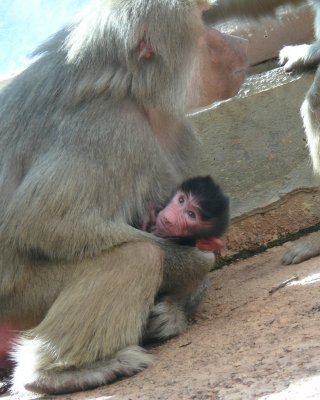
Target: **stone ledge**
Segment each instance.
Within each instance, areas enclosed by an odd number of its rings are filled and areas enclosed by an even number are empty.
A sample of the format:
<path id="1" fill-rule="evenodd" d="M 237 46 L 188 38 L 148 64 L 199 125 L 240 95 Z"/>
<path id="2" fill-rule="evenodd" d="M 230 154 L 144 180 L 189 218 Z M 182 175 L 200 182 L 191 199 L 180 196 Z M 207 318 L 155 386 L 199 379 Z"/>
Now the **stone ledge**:
<path id="1" fill-rule="evenodd" d="M 314 36 L 313 27 L 314 12 L 310 5 L 303 5 L 296 9 L 286 12 L 282 12 L 278 13 L 278 18 L 266 18 L 262 19 L 257 23 L 253 22 L 247 23 L 235 19 L 216 26 L 221 31 L 248 39 L 249 43 L 248 56 L 250 65 L 255 65 L 278 56 L 279 51 L 283 46 L 297 44 L 312 42 Z"/>
<path id="2" fill-rule="evenodd" d="M 239 218 L 234 218 L 225 238 L 226 246 L 221 253 L 221 258 L 228 258 L 245 250 L 254 250 L 266 245 L 271 242 L 275 242 L 287 237 L 294 233 L 310 228 L 320 222 L 320 210 L 319 206 L 320 188 L 302 190 L 287 195 L 277 202 L 263 209 L 257 209 L 250 215 L 245 215 Z"/>

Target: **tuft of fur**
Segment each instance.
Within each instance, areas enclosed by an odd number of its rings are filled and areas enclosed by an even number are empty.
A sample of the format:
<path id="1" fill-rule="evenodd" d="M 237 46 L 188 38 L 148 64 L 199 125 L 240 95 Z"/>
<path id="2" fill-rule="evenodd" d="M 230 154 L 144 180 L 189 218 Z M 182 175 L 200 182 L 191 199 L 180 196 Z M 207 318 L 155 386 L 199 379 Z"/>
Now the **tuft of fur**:
<path id="1" fill-rule="evenodd" d="M 163 296 L 151 309 L 149 318 L 143 338 L 146 341 L 163 340 L 182 334 L 187 329 L 188 319 L 193 317 L 200 303 L 206 295 L 209 285 L 208 279 L 204 279 L 202 283 L 188 296 L 178 301 L 173 301 L 169 297 Z"/>
<path id="2" fill-rule="evenodd" d="M 152 356 L 139 346 L 129 346 L 117 352 L 114 356 L 107 360 L 103 361 L 98 361 L 87 366 L 83 366 L 76 370 L 73 368 L 63 370 L 62 368 L 54 368 L 40 369 L 39 354 L 35 351 L 40 344 L 38 339 L 34 339 L 34 341 L 17 348 L 14 357 L 19 363 L 14 375 L 11 389 L 12 393 L 21 395 L 30 392 L 43 394 L 44 393 L 55 395 L 90 389 L 115 381 L 118 377 L 127 377 L 135 374 L 141 371 L 152 363 Z"/>
<path id="3" fill-rule="evenodd" d="M 318 93 L 313 99 L 317 102 L 317 106 L 311 98 L 307 96 L 303 103 L 301 107 L 301 117 L 302 115 L 307 140 L 307 144 L 309 151 L 312 163 L 313 169 L 316 174 L 320 174 L 320 116 L 320 97 Z"/>
<path id="4" fill-rule="evenodd" d="M 183 308 L 167 299 L 164 302 L 164 299 L 154 305 L 151 309 L 147 327 L 146 328 L 146 332 L 144 336 L 144 340 L 164 340 L 174 336 L 176 336 L 184 332 L 187 327 L 187 320 Z"/>

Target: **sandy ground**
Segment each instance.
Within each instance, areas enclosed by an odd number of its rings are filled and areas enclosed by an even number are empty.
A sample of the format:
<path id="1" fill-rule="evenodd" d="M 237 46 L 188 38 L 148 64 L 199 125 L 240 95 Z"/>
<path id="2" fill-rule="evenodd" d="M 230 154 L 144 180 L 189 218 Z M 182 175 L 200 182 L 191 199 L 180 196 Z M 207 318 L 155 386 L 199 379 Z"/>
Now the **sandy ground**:
<path id="1" fill-rule="evenodd" d="M 299 400 L 320 399 L 320 256 L 296 266 L 282 266 L 279 261 L 284 251 L 293 243 L 287 243 L 281 247 L 272 248 L 266 252 L 215 271 L 210 274 L 212 285 L 192 324 L 186 333 L 163 344 L 149 349 L 155 359 L 154 365 L 135 376 L 95 390 L 59 397 L 66 399 L 109 399 L 182 400 L 186 399 L 209 400 Z M 291 278 L 296 279 L 282 288 L 277 286 Z M 270 293 L 276 286 L 278 290 Z"/>

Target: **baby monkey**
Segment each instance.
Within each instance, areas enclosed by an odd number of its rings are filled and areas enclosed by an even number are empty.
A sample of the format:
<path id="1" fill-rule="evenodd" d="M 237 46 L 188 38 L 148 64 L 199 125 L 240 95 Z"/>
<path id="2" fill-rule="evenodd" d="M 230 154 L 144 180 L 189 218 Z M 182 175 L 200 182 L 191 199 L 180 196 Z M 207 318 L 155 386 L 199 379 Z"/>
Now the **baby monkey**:
<path id="1" fill-rule="evenodd" d="M 204 177 L 194 177 L 183 182 L 177 189 L 166 206 L 162 209 L 153 208 L 143 222 L 142 229 L 157 236 L 171 238 L 183 245 L 195 246 L 199 249 L 205 251 L 216 251 L 223 248 L 223 242 L 220 238 L 227 228 L 229 223 L 229 199 L 209 175 Z"/>

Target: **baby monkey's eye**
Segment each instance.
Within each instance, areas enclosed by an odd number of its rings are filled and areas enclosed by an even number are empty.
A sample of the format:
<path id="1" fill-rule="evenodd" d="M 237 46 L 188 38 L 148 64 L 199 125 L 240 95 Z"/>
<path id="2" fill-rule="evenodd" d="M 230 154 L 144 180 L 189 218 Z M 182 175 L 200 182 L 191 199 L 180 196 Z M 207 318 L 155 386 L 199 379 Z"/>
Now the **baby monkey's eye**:
<path id="1" fill-rule="evenodd" d="M 187 213 L 190 218 L 195 219 L 196 218 L 196 214 L 192 211 L 188 211 Z"/>
<path id="2" fill-rule="evenodd" d="M 184 196 L 181 195 L 178 200 L 180 204 L 184 204 L 185 198 L 184 200 Z"/>

